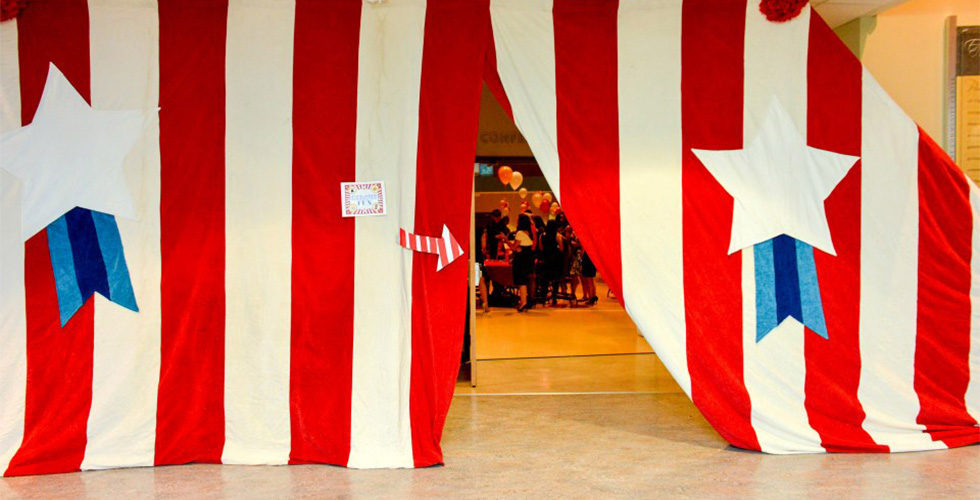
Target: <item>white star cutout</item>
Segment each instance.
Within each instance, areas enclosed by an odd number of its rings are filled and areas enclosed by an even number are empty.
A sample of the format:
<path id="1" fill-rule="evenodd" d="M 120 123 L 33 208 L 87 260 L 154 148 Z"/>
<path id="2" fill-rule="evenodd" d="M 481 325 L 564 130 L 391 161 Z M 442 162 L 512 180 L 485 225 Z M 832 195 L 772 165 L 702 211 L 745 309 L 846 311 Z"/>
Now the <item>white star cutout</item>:
<path id="1" fill-rule="evenodd" d="M 124 171 L 124 159 L 142 135 L 147 113 L 141 110 L 99 111 L 92 109 L 55 66 L 51 64 L 39 106 L 31 124 L 0 136 L 0 166 L 23 182 L 21 233 L 25 241 L 76 206 L 132 219 L 137 217 Z"/>
<path id="2" fill-rule="evenodd" d="M 729 254 L 783 234 L 805 242 L 830 254 L 836 255 L 826 217 L 824 202 L 859 158 L 809 147 L 784 108 L 774 98 L 756 135 L 745 149 L 716 151 L 691 149 L 725 190 L 735 199 Z"/>

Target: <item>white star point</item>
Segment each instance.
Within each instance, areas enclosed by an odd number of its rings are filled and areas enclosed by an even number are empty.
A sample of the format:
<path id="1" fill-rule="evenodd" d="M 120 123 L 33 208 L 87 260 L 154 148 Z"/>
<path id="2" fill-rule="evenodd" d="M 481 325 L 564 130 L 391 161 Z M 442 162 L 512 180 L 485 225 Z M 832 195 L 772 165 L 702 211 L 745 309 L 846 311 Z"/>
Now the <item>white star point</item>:
<path id="1" fill-rule="evenodd" d="M 136 218 L 136 212 L 124 171 L 124 159 L 142 135 L 147 114 L 143 110 L 101 111 L 92 109 L 58 69 L 52 63 L 36 114 L 31 124 L 0 136 L 0 146 L 3 150 L 1 167 L 23 181 L 21 233 L 25 241 L 65 213 L 77 206 L 127 218 Z"/>
<path id="2" fill-rule="evenodd" d="M 691 149 L 720 184 L 735 199 L 729 254 L 784 234 L 805 242 L 830 254 L 836 255 L 823 203 L 859 158 L 809 147 L 784 108 L 774 99 L 756 136 L 744 149 L 722 151 Z"/>

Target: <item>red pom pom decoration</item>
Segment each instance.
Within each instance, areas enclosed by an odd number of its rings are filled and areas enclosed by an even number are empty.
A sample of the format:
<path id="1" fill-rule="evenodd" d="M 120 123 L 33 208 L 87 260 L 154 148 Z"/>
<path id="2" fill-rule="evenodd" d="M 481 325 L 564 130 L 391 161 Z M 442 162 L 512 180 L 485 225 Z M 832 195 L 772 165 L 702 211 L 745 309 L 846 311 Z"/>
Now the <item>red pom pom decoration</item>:
<path id="1" fill-rule="evenodd" d="M 6 21 L 15 18 L 26 5 L 29 0 L 0 0 L 0 21 Z"/>
<path id="2" fill-rule="evenodd" d="M 762 0 L 760 4 L 760 10 L 770 22 L 786 22 L 798 16 L 809 0 Z"/>

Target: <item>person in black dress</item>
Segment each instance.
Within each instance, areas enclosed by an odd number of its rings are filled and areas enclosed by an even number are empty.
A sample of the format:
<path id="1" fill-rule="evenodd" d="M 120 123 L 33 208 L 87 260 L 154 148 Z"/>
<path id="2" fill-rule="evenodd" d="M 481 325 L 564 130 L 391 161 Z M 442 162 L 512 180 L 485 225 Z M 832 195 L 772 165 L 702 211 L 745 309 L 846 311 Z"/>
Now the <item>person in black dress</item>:
<path id="1" fill-rule="evenodd" d="M 581 277 L 583 292 L 583 301 L 590 305 L 595 305 L 598 301 L 594 280 L 597 270 L 588 253 L 583 250 L 582 256 Z"/>
<path id="2" fill-rule="evenodd" d="M 532 306 L 528 301 L 528 286 L 534 271 L 534 259 L 535 243 L 533 235 L 533 228 L 530 217 L 525 214 L 521 214 L 518 219 L 517 228 L 511 246 L 513 252 L 513 277 L 514 285 L 518 286 L 520 301 L 518 307 L 518 312 L 524 312 Z"/>

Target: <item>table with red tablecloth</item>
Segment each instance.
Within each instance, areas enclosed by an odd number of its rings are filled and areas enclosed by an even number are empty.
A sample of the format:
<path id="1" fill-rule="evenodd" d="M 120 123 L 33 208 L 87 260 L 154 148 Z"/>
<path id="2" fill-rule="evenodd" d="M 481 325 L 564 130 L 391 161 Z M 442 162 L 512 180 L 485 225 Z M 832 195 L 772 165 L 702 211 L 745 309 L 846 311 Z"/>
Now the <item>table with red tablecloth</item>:
<path id="1" fill-rule="evenodd" d="M 514 287 L 513 276 L 513 266 L 506 261 L 486 260 L 483 267 L 484 275 L 487 280 L 492 281 L 506 288 Z"/>

